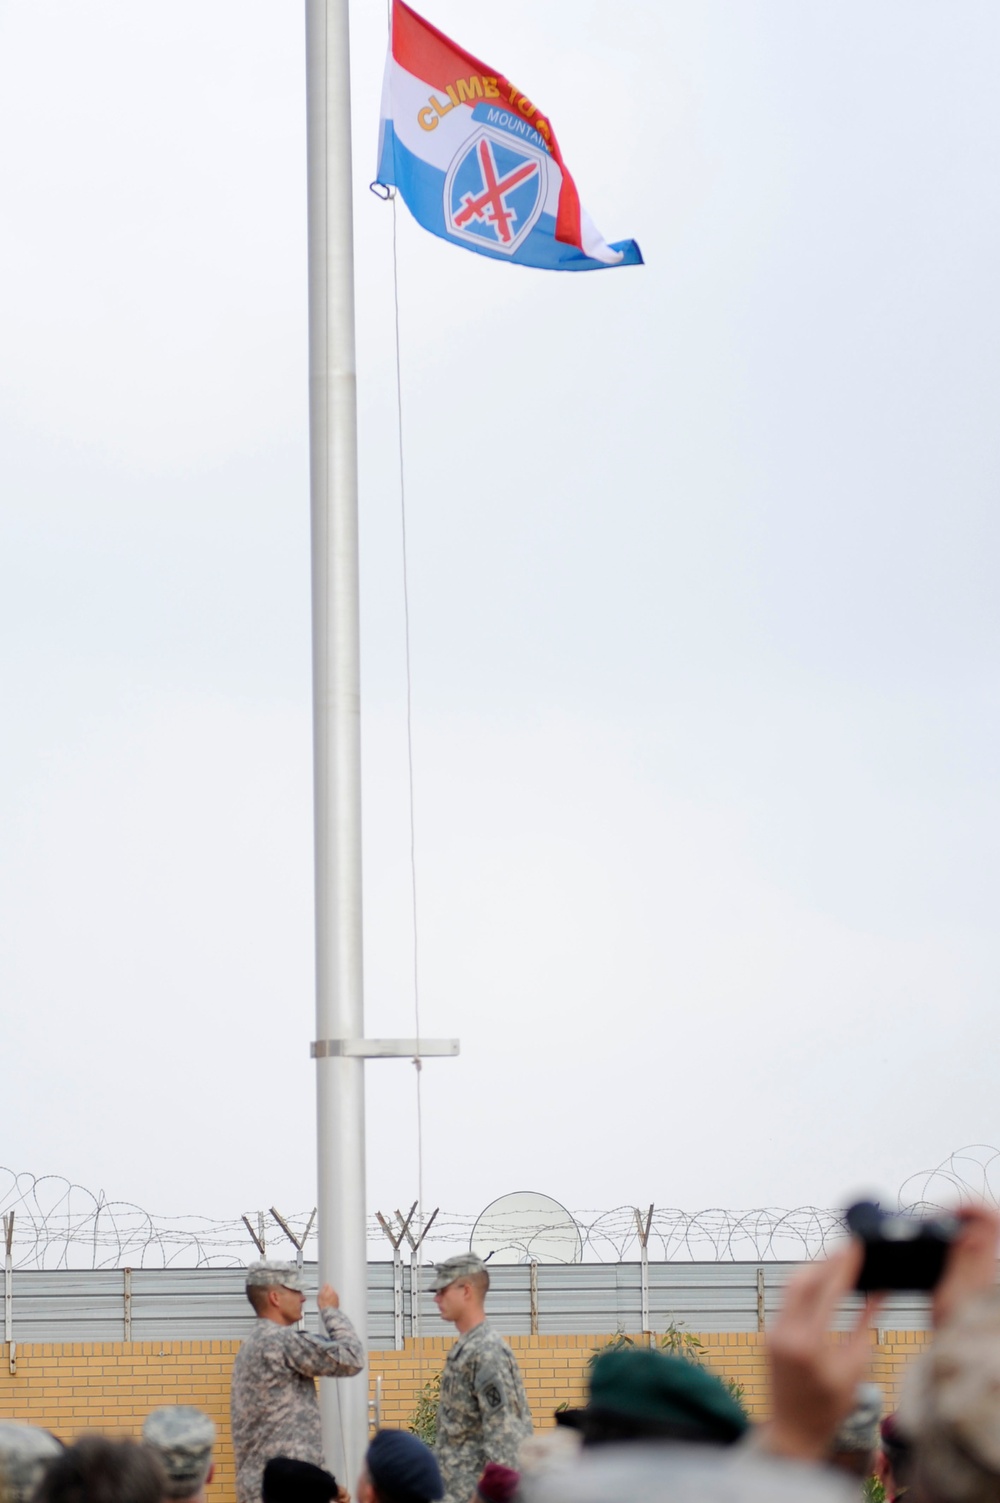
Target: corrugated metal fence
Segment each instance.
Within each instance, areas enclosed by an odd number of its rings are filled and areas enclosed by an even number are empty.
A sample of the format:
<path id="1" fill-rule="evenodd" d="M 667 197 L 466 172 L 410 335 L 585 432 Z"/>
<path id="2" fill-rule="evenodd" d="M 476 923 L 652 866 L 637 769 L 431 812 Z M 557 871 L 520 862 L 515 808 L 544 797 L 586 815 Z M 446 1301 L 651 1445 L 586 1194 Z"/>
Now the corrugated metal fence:
<path id="1" fill-rule="evenodd" d="M 119 1269 L 91 1271 L 13 1271 L 9 1308 L 10 1337 L 18 1342 L 143 1341 L 242 1339 L 255 1319 L 245 1296 L 241 1269 Z M 643 1330 L 642 1270 L 640 1263 L 493 1265 L 488 1309 L 491 1321 L 504 1335 L 610 1334 Z M 762 1329 L 778 1308 L 784 1283 L 798 1265 L 787 1263 L 648 1263 L 648 1329 L 660 1333 L 673 1321 L 693 1332 L 746 1332 Z M 414 1301 L 411 1266 L 381 1262 L 368 1264 L 368 1323 L 370 1347 L 380 1349 L 400 1345 L 404 1336 L 449 1334 L 425 1288 Z M 885 1329 L 920 1330 L 929 1327 L 927 1301 L 916 1295 L 895 1296 L 879 1315 L 879 1325 Z M 304 1275 L 311 1302 L 316 1288 L 316 1264 L 305 1264 Z M 317 1319 L 314 1307 L 306 1322 L 313 1329 Z"/>

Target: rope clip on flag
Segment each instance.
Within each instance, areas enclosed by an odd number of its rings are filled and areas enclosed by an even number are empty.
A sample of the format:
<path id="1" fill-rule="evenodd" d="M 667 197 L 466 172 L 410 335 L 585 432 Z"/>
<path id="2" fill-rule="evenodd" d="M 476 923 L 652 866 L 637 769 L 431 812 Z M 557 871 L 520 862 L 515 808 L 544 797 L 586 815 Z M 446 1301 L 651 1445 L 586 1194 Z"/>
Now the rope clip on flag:
<path id="1" fill-rule="evenodd" d="M 442 239 L 494 258 L 545 269 L 573 271 L 642 264 L 642 256 L 634 240 L 607 244 L 583 209 L 549 121 L 507 79 L 462 50 L 400 0 L 393 0 L 392 25 L 383 92 L 377 185 L 397 188 L 417 222 Z"/>

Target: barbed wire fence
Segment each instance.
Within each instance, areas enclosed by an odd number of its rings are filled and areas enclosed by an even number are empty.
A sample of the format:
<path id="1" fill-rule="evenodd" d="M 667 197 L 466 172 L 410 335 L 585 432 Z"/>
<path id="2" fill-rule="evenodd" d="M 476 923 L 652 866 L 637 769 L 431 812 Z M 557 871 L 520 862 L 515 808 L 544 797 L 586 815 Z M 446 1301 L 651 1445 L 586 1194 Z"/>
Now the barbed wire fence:
<path id="1" fill-rule="evenodd" d="M 37 1176 L 0 1167 L 0 1213 L 13 1267 L 26 1270 L 134 1267 L 237 1267 L 259 1256 L 295 1256 L 299 1245 L 307 1261 L 316 1257 L 314 1210 L 286 1214 L 273 1207 L 221 1221 L 202 1216 L 155 1217 L 134 1203 L 110 1199 L 57 1175 Z M 635 1262 L 640 1256 L 640 1226 L 645 1225 L 649 1259 L 666 1261 L 798 1261 L 817 1256 L 844 1233 L 841 1212 L 817 1207 L 685 1210 L 652 1206 L 641 1218 L 632 1205 L 572 1212 L 582 1240 L 582 1262 Z M 1000 1206 L 1000 1150 L 987 1145 L 970 1145 L 951 1154 L 936 1167 L 909 1176 L 899 1189 L 897 1208 L 925 1215 L 975 1199 Z M 430 1260 L 469 1246 L 476 1216 L 437 1210 L 426 1253 Z M 385 1232 L 386 1217 L 371 1216 L 367 1227 L 370 1258 L 391 1256 Z M 518 1231 L 526 1244 L 548 1228 L 541 1225 Z"/>

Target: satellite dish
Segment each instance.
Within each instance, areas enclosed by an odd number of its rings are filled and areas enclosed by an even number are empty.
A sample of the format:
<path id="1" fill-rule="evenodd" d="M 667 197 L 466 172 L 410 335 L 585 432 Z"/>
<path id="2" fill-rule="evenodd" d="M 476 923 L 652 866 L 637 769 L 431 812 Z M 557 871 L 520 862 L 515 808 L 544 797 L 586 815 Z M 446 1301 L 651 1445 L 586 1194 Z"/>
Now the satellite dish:
<path id="1" fill-rule="evenodd" d="M 580 1231 L 571 1214 L 560 1203 L 545 1195 L 533 1192 L 515 1192 L 501 1197 L 490 1204 L 477 1218 L 470 1240 L 470 1250 L 486 1261 L 488 1257 L 494 1264 L 521 1264 L 533 1261 L 552 1264 L 576 1263 L 582 1261 L 582 1240 Z"/>

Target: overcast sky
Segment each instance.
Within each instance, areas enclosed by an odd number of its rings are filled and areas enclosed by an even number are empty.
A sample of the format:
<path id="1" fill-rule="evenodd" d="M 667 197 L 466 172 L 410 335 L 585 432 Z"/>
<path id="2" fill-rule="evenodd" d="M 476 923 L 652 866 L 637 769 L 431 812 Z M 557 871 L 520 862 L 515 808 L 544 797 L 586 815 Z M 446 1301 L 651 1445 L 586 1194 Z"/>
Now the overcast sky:
<path id="1" fill-rule="evenodd" d="M 527 92 L 552 119 L 585 205 L 607 239 L 637 238 L 646 267 L 573 277 L 501 265 L 429 238 L 399 209 L 399 296 L 410 567 L 422 1030 L 462 1038 L 462 1056 L 424 1069 L 424 1202 L 473 1214 L 504 1191 L 538 1189 L 573 1207 L 835 1205 L 861 1185 L 886 1193 L 965 1143 L 998 1143 L 998 655 L 1000 13 L 994 0 L 619 0 L 615 6 L 554 0 L 423 0 L 428 18 Z M 66 1177 L 165 1215 L 314 1203 L 304 26 L 301 4 L 189 0 L 158 8 L 101 0 L 0 0 L 0 460 L 2 464 L 0 978 L 4 1025 L 0 1163 Z M 371 194 L 386 25 L 383 5 L 353 5 L 361 526 L 367 1028 L 374 1037 L 413 1033 L 404 667 L 390 209 Z M 368 1066 L 369 1209 L 391 1209 L 417 1196 L 413 1066 Z"/>

